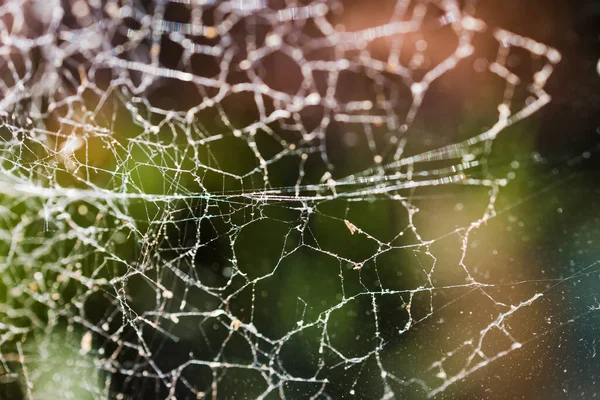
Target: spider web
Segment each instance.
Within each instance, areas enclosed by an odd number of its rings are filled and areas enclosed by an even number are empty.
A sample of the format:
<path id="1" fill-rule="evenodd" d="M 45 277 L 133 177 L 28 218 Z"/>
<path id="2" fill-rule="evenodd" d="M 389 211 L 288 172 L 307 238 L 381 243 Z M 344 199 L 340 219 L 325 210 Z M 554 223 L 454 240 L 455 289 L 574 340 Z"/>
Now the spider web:
<path id="1" fill-rule="evenodd" d="M 544 87 L 561 55 L 555 50 L 530 38 L 491 26 L 476 16 L 476 2 L 416 0 L 382 4 L 381 11 L 335 1 L 57 1 L 9 0 L 0 5 L 0 170 L 1 214 L 0 243 L 0 383 L 28 398 L 151 398 L 339 398 L 350 395 L 386 399 L 413 392 L 431 397 L 521 347 L 532 335 L 509 324 L 538 302 L 544 290 L 534 286 L 522 291 L 492 282 L 468 262 L 475 235 L 497 216 L 496 200 L 515 177 L 516 160 L 495 159 L 494 145 L 504 133 L 551 101 Z M 481 102 L 487 121 L 467 123 L 450 118 L 453 111 L 435 102 L 460 103 L 464 95 L 455 82 L 485 79 L 493 95 Z M 450 202 L 458 216 L 448 226 L 422 207 L 433 201 Z M 466 297 L 482 306 L 466 330 L 456 328 L 463 317 L 452 311 Z M 455 334 L 432 347 L 414 347 L 415 335 L 432 335 L 428 323 Z M 510 64 L 515 53 L 530 61 L 525 67 Z"/>

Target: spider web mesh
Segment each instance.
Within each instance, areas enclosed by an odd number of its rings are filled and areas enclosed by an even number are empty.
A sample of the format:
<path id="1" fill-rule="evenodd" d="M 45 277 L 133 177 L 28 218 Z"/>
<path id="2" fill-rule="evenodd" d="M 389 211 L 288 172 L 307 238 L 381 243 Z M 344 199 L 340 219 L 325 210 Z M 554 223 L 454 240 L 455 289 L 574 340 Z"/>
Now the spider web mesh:
<path id="1" fill-rule="evenodd" d="M 410 390 L 432 397 L 494 361 L 520 348 L 532 335 L 508 324 L 540 300 L 542 289 L 513 290 L 481 275 L 469 261 L 474 235 L 496 217 L 496 199 L 515 177 L 515 160 L 494 161 L 494 145 L 508 128 L 534 113 L 551 100 L 543 88 L 561 54 L 540 42 L 487 24 L 476 16 L 476 2 L 404 0 L 382 4 L 382 12 L 331 1 L 109 1 L 7 0 L 0 5 L 0 190 L 2 200 L 0 238 L 0 384 L 18 386 L 25 397 L 104 398 L 324 398 L 363 394 L 367 398 L 392 398 Z M 449 119 L 450 112 L 435 101 L 460 102 L 464 94 L 457 83 L 486 78 L 493 96 L 482 102 L 488 121 L 471 123 Z M 449 188 L 466 198 L 470 214 L 459 213 L 466 205 L 455 201 L 453 224 L 432 221 L 419 202 L 447 198 Z M 454 334 L 432 348 L 414 348 L 413 337 L 429 323 Z M 482 306 L 469 329 L 458 329 L 459 313 L 440 315 L 467 297 Z M 442 135 L 427 134 L 420 116 L 431 122 Z M 514 69 L 510 60 L 515 53 L 531 62 Z"/>

